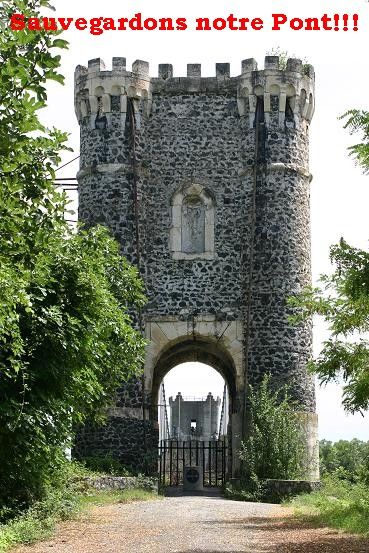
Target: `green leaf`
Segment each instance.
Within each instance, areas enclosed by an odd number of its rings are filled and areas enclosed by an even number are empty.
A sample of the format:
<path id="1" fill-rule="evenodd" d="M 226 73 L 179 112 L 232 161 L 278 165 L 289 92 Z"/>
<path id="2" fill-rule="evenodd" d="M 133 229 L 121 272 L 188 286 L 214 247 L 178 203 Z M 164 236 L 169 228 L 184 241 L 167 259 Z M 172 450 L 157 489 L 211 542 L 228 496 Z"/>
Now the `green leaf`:
<path id="1" fill-rule="evenodd" d="M 62 152 L 69 149 L 67 133 L 44 127 L 37 114 L 46 104 L 47 97 L 45 83 L 49 78 L 63 83 L 63 76 L 58 73 L 61 58 L 51 53 L 52 48 L 65 48 L 67 43 L 52 33 L 22 32 L 12 33 L 7 26 L 0 35 L 0 367 L 0 505 L 25 505 L 43 494 L 76 423 L 83 423 L 87 417 L 101 420 L 104 407 L 123 381 L 138 377 L 142 369 L 144 344 L 141 334 L 133 329 L 128 312 L 144 303 L 143 286 L 136 271 L 120 256 L 119 247 L 106 228 L 97 227 L 86 230 L 80 227 L 73 234 L 63 216 L 68 206 L 66 195 L 59 193 L 53 183 Z M 42 0 L 5 0 L 1 6 L 10 12 L 19 11 L 25 15 L 38 17 L 49 2 Z"/>
<path id="2" fill-rule="evenodd" d="M 52 46 L 53 47 L 64 49 L 67 49 L 69 45 L 69 43 L 65 40 L 61 39 L 57 39 L 53 41 Z"/>

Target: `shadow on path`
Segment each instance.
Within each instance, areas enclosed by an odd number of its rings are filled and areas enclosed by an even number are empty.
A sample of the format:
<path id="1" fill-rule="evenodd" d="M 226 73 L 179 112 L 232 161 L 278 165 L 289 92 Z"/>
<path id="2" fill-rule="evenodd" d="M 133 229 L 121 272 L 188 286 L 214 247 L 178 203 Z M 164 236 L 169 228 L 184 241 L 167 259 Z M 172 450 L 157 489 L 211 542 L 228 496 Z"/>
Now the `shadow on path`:
<path id="1" fill-rule="evenodd" d="M 335 529 L 314 526 L 310 523 L 291 516 L 286 517 L 248 517 L 244 519 L 237 518 L 233 520 L 223 519 L 204 521 L 203 525 L 214 525 L 225 528 L 231 527 L 238 530 L 244 530 L 245 534 L 252 531 L 256 537 L 260 532 L 260 541 L 252 553 L 369 553 L 369 538 L 345 534 Z M 201 553 L 221 553 L 220 551 L 209 548 Z M 196 549 L 192 551 L 182 551 L 179 553 L 195 553 Z M 233 553 L 240 553 L 246 551 L 241 549 Z"/>

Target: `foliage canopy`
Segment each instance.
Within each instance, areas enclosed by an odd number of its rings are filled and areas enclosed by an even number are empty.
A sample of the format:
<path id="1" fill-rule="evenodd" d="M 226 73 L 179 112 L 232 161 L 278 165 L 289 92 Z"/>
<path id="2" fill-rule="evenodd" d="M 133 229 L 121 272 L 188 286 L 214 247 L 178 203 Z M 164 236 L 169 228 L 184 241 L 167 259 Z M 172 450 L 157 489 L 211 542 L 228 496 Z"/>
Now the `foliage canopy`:
<path id="1" fill-rule="evenodd" d="M 329 326 L 332 336 L 323 344 L 323 348 L 317 359 L 310 363 L 311 370 L 317 373 L 323 383 L 343 377 L 344 383 L 344 397 L 343 402 L 346 409 L 351 412 L 367 410 L 369 406 L 369 342 L 367 338 L 369 327 L 369 252 L 351 246 L 342 238 L 338 244 L 331 247 L 330 257 L 335 269 L 332 275 L 322 275 L 320 288 L 307 288 L 301 295 L 290 300 L 291 305 L 297 308 L 297 314 L 294 320 L 298 320 L 314 314 L 322 315 Z M 350 153 L 365 172 L 369 172 L 369 112 L 352 109 L 344 115 L 346 119 L 345 127 L 352 133 L 361 133 L 362 142 L 350 147 Z"/>
<path id="2" fill-rule="evenodd" d="M 364 442 L 357 439 L 350 440 L 352 441 L 342 440 L 333 443 L 327 440 L 320 440 L 320 469 L 323 477 L 329 476 L 333 476 L 353 483 L 360 482 L 369 486 L 369 442 Z"/>
<path id="3" fill-rule="evenodd" d="M 45 0 L 7 0 L 2 2 L 0 20 L 3 28 L 0 34 L 0 226 L 0 503 L 28 503 L 41 493 L 50 480 L 52 472 L 63 460 L 63 450 L 68 442 L 73 424 L 83 422 L 87 416 L 101 417 L 102 407 L 110 400 L 121 381 L 137 373 L 142 366 L 144 342 L 140 334 L 134 330 L 126 309 L 144 304 L 143 287 L 136 270 L 119 254 L 119 246 L 104 227 L 71 230 L 63 217 L 68 199 L 53 186 L 54 169 L 60 161 L 60 152 L 66 148 L 67 135 L 55 129 L 49 130 L 40 122 L 39 111 L 46 106 L 46 84 L 50 79 L 62 82 L 63 78 L 58 72 L 61 57 L 54 53 L 68 44 L 55 33 L 24 30 L 14 33 L 5 25 L 11 13 L 19 12 L 27 16 L 39 16 L 41 11 L 49 6 Z"/>

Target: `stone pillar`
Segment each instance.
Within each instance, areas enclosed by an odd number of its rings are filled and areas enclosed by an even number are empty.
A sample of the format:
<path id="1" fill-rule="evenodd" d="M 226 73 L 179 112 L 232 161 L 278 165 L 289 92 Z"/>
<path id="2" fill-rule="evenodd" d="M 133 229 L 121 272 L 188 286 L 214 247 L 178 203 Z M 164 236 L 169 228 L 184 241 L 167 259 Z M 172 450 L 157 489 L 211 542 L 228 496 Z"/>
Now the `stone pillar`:
<path id="1" fill-rule="evenodd" d="M 311 68 L 304 69 L 299 60 L 289 59 L 285 70 L 280 70 L 278 57 L 266 56 L 264 71 L 248 71 L 253 64 L 244 64 L 245 69 L 240 82 L 240 103 L 248 101 L 253 108 L 249 114 L 249 124 L 254 146 L 254 161 L 246 176 L 251 192 L 254 196 L 254 219 L 249 232 L 249 239 L 254 252 L 249 251 L 246 269 L 248 290 L 246 310 L 246 324 L 249 328 L 245 341 L 247 360 L 247 381 L 254 386 L 258 384 L 265 373 L 270 373 L 275 389 L 288 384 L 292 396 L 306 413 L 304 428 L 311 461 L 308 476 L 317 479 L 317 422 L 315 412 L 315 393 L 313 377 L 307 373 L 306 365 L 312 354 L 312 326 L 310 321 L 293 326 L 289 321 L 292 311 L 288 304 L 288 298 L 301 291 L 304 286 L 311 284 L 310 245 L 310 219 L 309 124 L 313 114 L 314 90 L 314 75 Z"/>
<path id="2" fill-rule="evenodd" d="M 140 179 L 141 168 L 139 160 L 142 126 L 142 119 L 147 116 L 150 103 L 150 80 L 147 63 L 137 59 L 132 66 L 132 72 L 126 71 L 126 59 L 114 57 L 111 71 L 105 71 L 105 65 L 100 58 L 88 61 L 88 68 L 78 66 L 75 72 L 75 109 L 80 128 L 80 143 L 81 147 L 80 168 L 77 176 L 79 191 L 79 220 L 87 225 L 102 224 L 108 227 L 121 246 L 122 254 L 132 263 L 142 265 L 143 251 L 140 242 L 140 230 L 136 221 L 142 218 L 141 210 Z M 111 455 L 140 470 L 146 469 L 147 452 L 156 448 L 158 436 L 157 426 L 148 420 L 146 400 L 143 396 L 142 380 L 138 378 L 126 383 L 117 392 L 115 406 L 109 409 L 109 417 L 106 426 L 98 427 L 88 424 L 78 433 L 73 455 L 80 457 L 95 455 Z M 132 314 L 137 327 L 144 331 L 136 314 Z"/>

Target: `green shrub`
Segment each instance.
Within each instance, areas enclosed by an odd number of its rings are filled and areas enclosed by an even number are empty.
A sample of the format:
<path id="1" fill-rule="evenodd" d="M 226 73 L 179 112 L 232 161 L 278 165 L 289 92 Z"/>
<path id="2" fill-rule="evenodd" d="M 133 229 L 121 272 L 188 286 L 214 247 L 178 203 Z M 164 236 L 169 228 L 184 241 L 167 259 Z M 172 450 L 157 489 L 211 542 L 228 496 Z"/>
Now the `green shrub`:
<path id="1" fill-rule="evenodd" d="M 297 410 L 299 405 L 290 399 L 287 386 L 280 391 L 273 391 L 271 384 L 271 375 L 265 375 L 260 385 L 255 389 L 249 386 L 248 400 L 249 404 L 248 414 L 249 426 L 246 440 L 242 442 L 239 454 L 242 463 L 240 480 L 237 484 L 227 485 L 225 492 L 226 496 L 233 499 L 247 501 L 280 501 L 285 498 L 275 495 L 271 496 L 264 481 L 268 479 L 280 479 L 285 480 L 303 478 L 306 454 L 303 431 Z"/>
<path id="2" fill-rule="evenodd" d="M 251 502 L 268 501 L 268 498 L 263 482 L 254 475 L 250 477 L 247 481 L 243 478 L 241 479 L 240 483 L 236 484 L 229 484 L 226 486 L 224 494 L 227 498 L 239 501 L 249 501 Z"/>
<path id="3" fill-rule="evenodd" d="M 351 483 L 336 477 L 329 476 L 324 479 L 320 490 L 312 493 L 302 495 L 294 499 L 292 503 L 300 517 L 321 525 L 325 525 L 344 530 L 350 532 L 364 534 L 369 534 L 369 488 L 362 483 Z"/>
<path id="4" fill-rule="evenodd" d="M 109 455 L 103 456 L 91 456 L 83 458 L 82 463 L 89 469 L 96 472 L 116 476 L 131 476 L 136 475 L 134 471 L 130 468 L 123 464 L 120 460 Z"/>
<path id="5" fill-rule="evenodd" d="M 76 462 L 70 462 L 64 456 L 64 460 L 53 473 L 48 474 L 47 484 L 44 484 L 42 498 L 32 504 L 27 510 L 22 503 L 15 503 L 10 506 L 6 506 L 0 509 L 0 524 L 20 516 L 26 513 L 26 521 L 28 516 L 46 519 L 55 512 L 58 512 L 61 518 L 68 518 L 73 510 L 76 499 L 76 495 L 86 491 L 86 485 L 84 482 L 83 477 L 92 475 L 92 473 L 82 465 Z"/>
<path id="6" fill-rule="evenodd" d="M 249 429 L 247 439 L 241 444 L 240 455 L 244 478 L 249 481 L 268 479 L 293 479 L 302 477 L 304 468 L 303 464 L 305 452 L 303 434 L 297 411 L 297 404 L 291 400 L 287 388 L 276 392 L 271 389 L 271 375 L 266 375 L 257 389 L 249 388 Z"/>
<path id="7" fill-rule="evenodd" d="M 53 534 L 55 525 L 58 521 L 70 519 L 77 515 L 80 511 L 92 505 L 100 505 L 119 502 L 123 503 L 133 501 L 153 499 L 158 495 L 148 490 L 139 489 L 129 490 L 98 491 L 93 488 L 89 488 L 84 477 L 94 475 L 79 463 L 66 461 L 53 480 L 53 485 L 48 486 L 41 501 L 34 502 L 32 506 L 25 511 L 16 513 L 13 509 L 6 508 L 1 511 L 2 517 L 0 521 L 0 553 L 4 552 L 18 544 L 29 544 L 48 537 Z"/>

